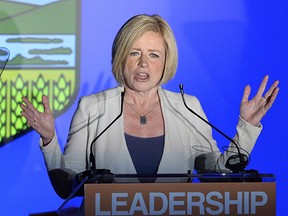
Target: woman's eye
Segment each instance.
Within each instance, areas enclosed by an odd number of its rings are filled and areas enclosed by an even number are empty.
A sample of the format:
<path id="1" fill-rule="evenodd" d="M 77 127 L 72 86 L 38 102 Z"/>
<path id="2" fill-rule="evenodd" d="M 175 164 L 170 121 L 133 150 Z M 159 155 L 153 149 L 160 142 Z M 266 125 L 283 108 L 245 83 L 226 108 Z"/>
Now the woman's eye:
<path id="1" fill-rule="evenodd" d="M 135 51 L 131 52 L 130 51 L 130 56 L 135 56 L 139 54 L 139 52 Z"/>
<path id="2" fill-rule="evenodd" d="M 150 56 L 154 58 L 158 58 L 160 56 L 154 53 L 151 53 Z"/>

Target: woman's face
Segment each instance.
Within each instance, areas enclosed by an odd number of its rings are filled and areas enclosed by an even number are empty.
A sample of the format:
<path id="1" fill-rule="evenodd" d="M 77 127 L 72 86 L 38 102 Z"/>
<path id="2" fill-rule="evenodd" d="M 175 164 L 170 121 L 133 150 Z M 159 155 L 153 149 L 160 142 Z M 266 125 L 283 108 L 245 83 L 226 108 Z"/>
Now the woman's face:
<path id="1" fill-rule="evenodd" d="M 145 33 L 134 42 L 125 63 L 124 72 L 124 85 L 128 88 L 134 91 L 141 92 L 146 92 L 152 89 L 158 88 L 158 85 L 163 73 L 165 64 L 165 48 L 163 39 L 161 34 L 151 31 Z"/>

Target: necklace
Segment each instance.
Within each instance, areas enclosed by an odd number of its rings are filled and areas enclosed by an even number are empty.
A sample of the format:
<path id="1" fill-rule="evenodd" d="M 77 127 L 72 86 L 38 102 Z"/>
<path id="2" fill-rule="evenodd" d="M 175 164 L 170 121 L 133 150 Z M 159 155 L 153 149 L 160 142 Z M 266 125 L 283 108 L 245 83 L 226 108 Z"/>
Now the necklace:
<path id="1" fill-rule="evenodd" d="M 139 115 L 139 121 L 141 125 L 143 125 L 147 124 L 147 117 L 154 109 L 157 105 L 159 101 L 156 102 L 154 106 L 153 104 L 153 106 L 146 114 L 142 114 L 138 112 L 138 111 L 134 109 L 135 108 L 124 99 L 125 101 L 132 110 L 138 115 Z"/>

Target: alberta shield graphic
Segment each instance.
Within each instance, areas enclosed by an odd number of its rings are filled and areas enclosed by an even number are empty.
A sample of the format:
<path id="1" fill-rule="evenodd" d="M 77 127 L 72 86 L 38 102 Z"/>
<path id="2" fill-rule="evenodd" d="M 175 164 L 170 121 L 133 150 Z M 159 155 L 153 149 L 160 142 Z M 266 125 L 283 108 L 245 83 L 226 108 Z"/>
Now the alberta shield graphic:
<path id="1" fill-rule="evenodd" d="M 21 116 L 19 104 L 22 102 L 22 96 L 27 97 L 39 111 L 44 111 L 41 102 L 43 94 L 49 96 L 50 106 L 53 111 L 55 118 L 63 113 L 73 102 L 78 91 L 79 73 L 79 66 L 80 18 L 81 0 L 43 0 L 39 1 L 29 0 L 2 0 L 0 3 L 0 47 L 6 47 L 10 52 L 10 57 L 5 69 L 1 76 L 0 87 L 0 146 L 6 144 L 14 138 L 22 135 L 31 130 L 25 119 Z"/>

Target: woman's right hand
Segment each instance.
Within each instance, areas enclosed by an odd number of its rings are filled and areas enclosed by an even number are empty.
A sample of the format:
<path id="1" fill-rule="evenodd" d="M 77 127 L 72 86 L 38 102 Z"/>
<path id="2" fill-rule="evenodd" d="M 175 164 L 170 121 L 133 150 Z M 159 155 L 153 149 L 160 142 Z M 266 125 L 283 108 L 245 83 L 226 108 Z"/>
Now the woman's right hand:
<path id="1" fill-rule="evenodd" d="M 21 114 L 27 119 L 27 123 L 36 131 L 39 133 L 43 141 L 43 145 L 48 145 L 54 136 L 55 130 L 54 121 L 54 117 L 49 105 L 49 101 L 47 96 L 43 95 L 42 98 L 42 103 L 44 107 L 44 112 L 42 113 L 37 110 L 29 100 L 25 97 L 22 98 L 22 99 L 24 103 L 20 104 L 20 106 L 22 109 Z"/>

